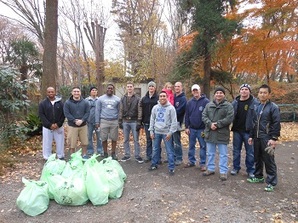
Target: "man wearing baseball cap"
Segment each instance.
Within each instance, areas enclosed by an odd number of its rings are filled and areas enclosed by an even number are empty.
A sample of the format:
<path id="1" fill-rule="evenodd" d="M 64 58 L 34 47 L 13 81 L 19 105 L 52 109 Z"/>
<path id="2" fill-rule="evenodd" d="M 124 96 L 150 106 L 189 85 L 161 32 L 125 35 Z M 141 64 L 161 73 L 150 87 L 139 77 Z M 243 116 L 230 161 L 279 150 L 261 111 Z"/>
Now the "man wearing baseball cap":
<path id="1" fill-rule="evenodd" d="M 185 116 L 185 132 L 189 137 L 188 161 L 185 166 L 185 168 L 194 167 L 196 163 L 195 153 L 196 149 L 195 146 L 198 139 L 200 146 L 200 158 L 199 165 L 201 171 L 206 171 L 206 143 L 204 139 L 204 131 L 205 125 L 202 119 L 202 113 L 204 109 L 209 102 L 209 99 L 206 98 L 206 96 L 201 94 L 201 90 L 199 84 L 194 84 L 191 88 L 193 97 L 187 102 Z"/>

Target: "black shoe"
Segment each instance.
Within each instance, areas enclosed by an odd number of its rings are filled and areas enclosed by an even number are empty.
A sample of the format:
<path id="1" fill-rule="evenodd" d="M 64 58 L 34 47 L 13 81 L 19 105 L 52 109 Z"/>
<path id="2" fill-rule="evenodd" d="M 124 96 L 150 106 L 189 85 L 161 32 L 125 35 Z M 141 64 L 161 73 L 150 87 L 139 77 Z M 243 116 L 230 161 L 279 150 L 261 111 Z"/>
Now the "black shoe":
<path id="1" fill-rule="evenodd" d="M 135 159 L 139 164 L 144 163 L 144 160 L 140 157 L 136 157 Z"/>
<path id="2" fill-rule="evenodd" d="M 125 162 L 131 159 L 129 156 L 124 156 L 121 160 L 121 162 Z"/>
<path id="3" fill-rule="evenodd" d="M 158 168 L 157 166 L 153 165 L 151 165 L 148 170 L 150 171 L 155 170 Z"/>
<path id="4" fill-rule="evenodd" d="M 104 157 L 103 155 L 104 158 L 108 158 L 108 153 L 104 153 Z"/>

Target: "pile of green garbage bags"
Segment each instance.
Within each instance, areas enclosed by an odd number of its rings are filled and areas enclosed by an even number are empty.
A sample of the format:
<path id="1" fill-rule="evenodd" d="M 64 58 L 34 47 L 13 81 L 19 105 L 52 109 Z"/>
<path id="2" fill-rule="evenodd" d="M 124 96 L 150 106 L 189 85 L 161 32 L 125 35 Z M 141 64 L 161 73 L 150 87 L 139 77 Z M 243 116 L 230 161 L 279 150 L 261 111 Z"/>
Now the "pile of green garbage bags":
<path id="1" fill-rule="evenodd" d="M 25 187 L 21 192 L 16 201 L 18 208 L 28 215 L 35 216 L 40 214 L 47 210 L 50 199 L 54 199 L 58 204 L 65 205 L 76 206 L 85 204 L 90 200 L 93 205 L 103 205 L 109 202 L 109 198 L 112 199 L 120 198 L 122 195 L 124 184 L 127 176 L 118 162 L 110 157 L 104 159 L 99 162 L 95 154 L 84 163 L 81 154 L 81 150 L 80 150 L 72 154 L 70 160 L 67 162 L 63 160 L 56 159 L 56 154 L 52 154 L 44 165 L 40 180 L 38 181 L 29 180 L 22 178 Z"/>

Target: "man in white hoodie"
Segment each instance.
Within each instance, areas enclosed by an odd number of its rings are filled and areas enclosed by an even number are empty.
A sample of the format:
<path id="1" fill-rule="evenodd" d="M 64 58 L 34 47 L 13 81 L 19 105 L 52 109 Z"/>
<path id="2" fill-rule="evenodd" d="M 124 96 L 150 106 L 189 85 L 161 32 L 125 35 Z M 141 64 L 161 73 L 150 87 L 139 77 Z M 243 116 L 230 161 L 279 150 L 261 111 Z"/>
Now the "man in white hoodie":
<path id="1" fill-rule="evenodd" d="M 177 117 L 175 107 L 168 102 L 167 95 L 166 91 L 161 91 L 159 95 L 159 99 L 158 104 L 153 107 L 152 110 L 150 120 L 150 125 L 149 129 L 151 137 L 154 141 L 153 154 L 152 159 L 152 163 L 149 170 L 156 170 L 158 166 L 156 165 L 159 163 L 161 146 L 161 141 L 163 140 L 165 144 L 168 161 L 169 174 L 172 175 L 174 174 L 175 163 L 174 162 L 174 151 L 172 141 L 172 137 L 173 133 L 177 131 Z"/>

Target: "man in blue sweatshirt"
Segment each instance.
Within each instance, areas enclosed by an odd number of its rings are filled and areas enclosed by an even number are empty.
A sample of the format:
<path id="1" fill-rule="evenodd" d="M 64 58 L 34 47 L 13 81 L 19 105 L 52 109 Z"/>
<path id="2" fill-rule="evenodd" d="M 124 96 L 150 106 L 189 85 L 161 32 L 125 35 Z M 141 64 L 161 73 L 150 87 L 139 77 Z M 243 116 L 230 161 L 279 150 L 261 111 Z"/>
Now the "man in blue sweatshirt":
<path id="1" fill-rule="evenodd" d="M 178 124 L 178 128 L 176 132 L 173 135 L 174 151 L 175 165 L 177 166 L 182 164 L 183 156 L 183 151 L 181 143 L 181 134 L 182 124 L 184 120 L 185 110 L 187 102 L 187 99 L 184 92 L 183 91 L 183 87 L 181 82 L 176 82 L 174 86 L 174 92 L 175 90 L 174 99 L 174 106 L 176 111 Z"/>
<path id="2" fill-rule="evenodd" d="M 186 106 L 185 119 L 185 131 L 189 138 L 189 143 L 188 162 L 185 166 L 185 168 L 194 167 L 196 163 L 195 152 L 196 149 L 195 146 L 198 139 L 200 146 L 200 161 L 199 163 L 201 171 L 206 171 L 206 143 L 204 139 L 204 133 L 205 125 L 202 120 L 202 114 L 205 107 L 209 102 L 209 99 L 206 98 L 205 95 L 201 95 L 201 91 L 199 85 L 195 84 L 191 88 L 193 97 L 188 102 Z"/>

